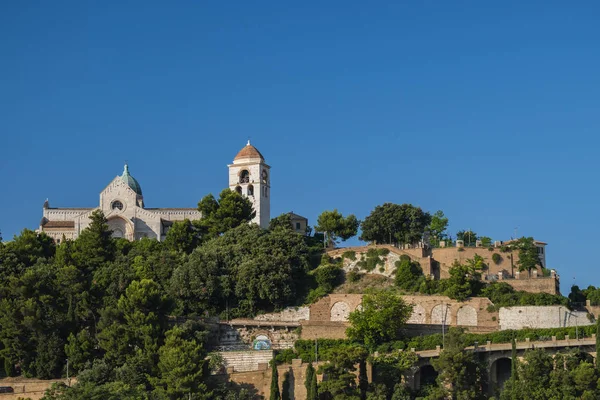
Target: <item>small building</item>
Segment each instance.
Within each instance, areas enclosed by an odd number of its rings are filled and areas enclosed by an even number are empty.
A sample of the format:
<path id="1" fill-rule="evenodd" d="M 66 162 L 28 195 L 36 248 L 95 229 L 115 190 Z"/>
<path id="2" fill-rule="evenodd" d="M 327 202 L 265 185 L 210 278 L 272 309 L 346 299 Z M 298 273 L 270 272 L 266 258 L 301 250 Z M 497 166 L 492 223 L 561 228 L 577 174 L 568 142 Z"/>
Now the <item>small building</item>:
<path id="1" fill-rule="evenodd" d="M 302 234 L 307 234 L 308 223 L 308 219 L 292 212 L 289 212 L 288 215 L 290 215 L 292 226 L 295 232 Z"/>

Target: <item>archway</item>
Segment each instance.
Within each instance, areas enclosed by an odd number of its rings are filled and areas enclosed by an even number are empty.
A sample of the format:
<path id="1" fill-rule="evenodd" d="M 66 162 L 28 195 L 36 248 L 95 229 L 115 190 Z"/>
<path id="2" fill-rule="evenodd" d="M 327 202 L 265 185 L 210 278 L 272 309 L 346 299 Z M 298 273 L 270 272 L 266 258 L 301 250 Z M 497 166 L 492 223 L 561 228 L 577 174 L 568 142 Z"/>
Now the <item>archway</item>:
<path id="1" fill-rule="evenodd" d="M 443 322 L 445 326 L 446 325 L 450 325 L 452 322 L 451 308 L 449 304 L 439 304 L 432 308 L 431 315 L 431 324 L 437 324 L 441 325 Z"/>
<path id="2" fill-rule="evenodd" d="M 107 222 L 109 229 L 112 230 L 112 237 L 117 238 L 126 238 L 133 241 L 133 224 L 129 221 L 121 217 L 117 216 L 117 217 L 110 218 Z"/>
<path id="3" fill-rule="evenodd" d="M 428 364 L 420 367 L 415 376 L 415 381 L 414 381 L 416 389 L 420 389 L 426 386 L 428 386 L 436 383 L 436 378 L 437 380 L 438 373 L 432 365 Z"/>
<path id="4" fill-rule="evenodd" d="M 512 360 L 507 357 L 503 357 L 496 360 L 491 364 L 490 371 L 490 379 L 493 386 L 499 389 L 502 389 L 506 381 L 511 378 L 512 368 Z"/>
<path id="5" fill-rule="evenodd" d="M 348 321 L 349 313 L 350 313 L 350 309 L 348 304 L 344 302 L 337 302 L 330 308 L 330 321 Z"/>
<path id="6" fill-rule="evenodd" d="M 477 326 L 477 319 L 478 321 L 477 311 L 472 306 L 466 305 L 460 308 L 457 313 L 457 319 L 456 323 L 460 326 Z"/>

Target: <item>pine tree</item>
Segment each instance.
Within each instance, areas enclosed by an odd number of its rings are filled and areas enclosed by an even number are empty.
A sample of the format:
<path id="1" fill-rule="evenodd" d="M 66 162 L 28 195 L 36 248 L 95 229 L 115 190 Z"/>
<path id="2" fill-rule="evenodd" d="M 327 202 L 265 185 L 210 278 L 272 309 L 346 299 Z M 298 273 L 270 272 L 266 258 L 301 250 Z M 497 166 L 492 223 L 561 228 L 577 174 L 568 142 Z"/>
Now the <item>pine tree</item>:
<path id="1" fill-rule="evenodd" d="M 315 370 L 312 364 L 313 363 L 309 363 L 306 370 L 305 382 L 305 386 L 307 393 L 307 397 L 306 395 L 307 400 L 311 400 L 314 398 L 312 392 L 312 381 L 313 377 L 315 374 Z"/>
<path id="2" fill-rule="evenodd" d="M 279 389 L 277 367 L 275 357 L 273 357 L 272 362 L 272 375 L 270 393 L 270 400 L 281 400 L 281 397 Z"/>

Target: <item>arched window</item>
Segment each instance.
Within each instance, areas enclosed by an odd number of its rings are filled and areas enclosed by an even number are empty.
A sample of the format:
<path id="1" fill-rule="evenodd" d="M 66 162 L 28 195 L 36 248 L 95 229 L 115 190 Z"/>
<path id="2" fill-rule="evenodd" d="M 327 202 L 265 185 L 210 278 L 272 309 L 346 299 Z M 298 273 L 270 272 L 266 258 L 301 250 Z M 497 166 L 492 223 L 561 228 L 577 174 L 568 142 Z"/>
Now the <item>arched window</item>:
<path id="1" fill-rule="evenodd" d="M 248 185 L 247 192 L 248 196 L 254 196 L 254 190 L 253 185 Z"/>
<path id="2" fill-rule="evenodd" d="M 267 197 L 267 187 L 264 187 L 264 197 Z"/>
<path id="3" fill-rule="evenodd" d="M 262 173 L 262 183 L 266 184 L 268 180 L 268 174 L 266 170 L 263 170 Z"/>
<path id="4" fill-rule="evenodd" d="M 111 207 L 114 211 L 114 209 L 123 210 L 123 203 L 117 200 L 112 203 Z"/>
<path id="5" fill-rule="evenodd" d="M 241 195 L 242 193 L 242 188 L 239 186 L 237 186 L 235 190 L 236 190 L 237 193 Z"/>
<path id="6" fill-rule="evenodd" d="M 240 183 L 249 183 L 250 180 L 249 175 L 250 175 L 248 171 L 249 170 L 242 170 L 240 174 L 239 184 Z"/>

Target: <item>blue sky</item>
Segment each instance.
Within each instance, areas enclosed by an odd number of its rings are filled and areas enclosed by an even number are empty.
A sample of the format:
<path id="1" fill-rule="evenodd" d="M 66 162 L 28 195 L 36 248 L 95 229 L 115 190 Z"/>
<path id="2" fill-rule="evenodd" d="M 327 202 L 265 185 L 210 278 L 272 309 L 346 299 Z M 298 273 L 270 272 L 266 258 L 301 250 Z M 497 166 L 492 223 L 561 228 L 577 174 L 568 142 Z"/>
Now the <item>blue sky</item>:
<path id="1" fill-rule="evenodd" d="M 125 159 L 143 188 L 147 207 L 190 207 L 207 193 L 217 193 L 227 185 L 227 165 L 250 136 L 272 167 L 272 216 L 292 210 L 314 221 L 321 211 L 334 208 L 363 218 L 377 205 L 385 202 L 412 203 L 432 212 L 442 209 L 451 220 L 450 232 L 468 228 L 501 241 L 526 234 L 548 242 L 547 265 L 558 269 L 564 292 L 574 281 L 580 285 L 599 284 L 596 230 L 599 162 L 597 155 L 600 100 L 599 3 L 531 2 L 432 1 L 412 2 L 212 2 L 5 2 L 0 5 L 0 169 L 0 228 L 6 240 L 25 227 L 35 229 L 41 217 L 42 203 L 48 197 L 52 206 L 96 206 L 100 190 L 121 172 Z"/>

